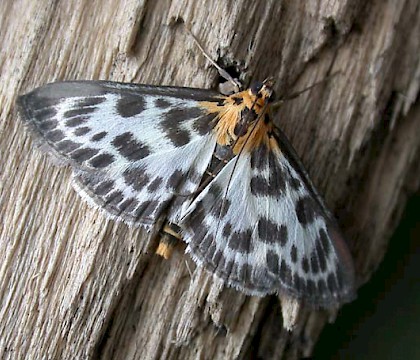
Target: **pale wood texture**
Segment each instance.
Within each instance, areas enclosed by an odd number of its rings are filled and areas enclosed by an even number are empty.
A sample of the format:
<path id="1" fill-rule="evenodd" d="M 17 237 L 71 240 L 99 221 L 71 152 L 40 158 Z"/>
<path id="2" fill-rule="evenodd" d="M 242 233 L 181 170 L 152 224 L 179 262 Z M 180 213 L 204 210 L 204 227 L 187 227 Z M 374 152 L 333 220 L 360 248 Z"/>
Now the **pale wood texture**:
<path id="1" fill-rule="evenodd" d="M 4 359 L 89 359 L 183 359 L 284 358 L 293 359 L 310 354 L 319 333 L 329 317 L 325 312 L 313 312 L 303 309 L 296 329 L 291 334 L 283 330 L 278 298 L 247 297 L 222 286 L 197 268 L 180 248 L 168 262 L 154 255 L 156 241 L 138 231 L 105 219 L 98 211 L 88 208 L 70 187 L 70 170 L 56 167 L 36 149 L 17 116 L 14 106 L 16 96 L 46 82 L 64 79 L 97 79 L 208 88 L 216 84 L 217 74 L 176 21 L 182 17 L 212 56 L 227 65 L 237 60 L 247 78 L 262 79 L 272 75 L 277 81 L 277 92 L 284 95 L 306 87 L 326 77 L 329 69 L 340 74 L 284 105 L 276 119 L 295 146 L 315 183 L 338 218 L 354 255 L 359 284 L 366 282 L 381 260 L 407 198 L 419 186 L 420 106 L 417 101 L 420 72 L 419 49 L 420 13 L 418 0 L 377 0 L 370 2 L 352 0 L 286 1 L 206 1 L 182 0 L 135 1 L 99 0 L 60 1 L 44 0 L 3 0 L 0 9 L 0 75 L 1 226 L 0 231 L 0 357 Z"/>

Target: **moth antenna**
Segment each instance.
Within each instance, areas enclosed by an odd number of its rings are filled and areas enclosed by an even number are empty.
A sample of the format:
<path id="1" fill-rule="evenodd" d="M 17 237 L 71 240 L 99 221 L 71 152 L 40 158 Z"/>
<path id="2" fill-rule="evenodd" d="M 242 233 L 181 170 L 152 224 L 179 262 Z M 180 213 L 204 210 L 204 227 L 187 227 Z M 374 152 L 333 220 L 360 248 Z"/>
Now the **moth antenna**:
<path id="1" fill-rule="evenodd" d="M 200 50 L 203 54 L 218 71 L 220 76 L 231 83 L 234 86 L 235 92 L 239 92 L 241 90 L 242 86 L 242 85 L 238 80 L 233 78 L 229 73 L 217 64 L 206 51 L 202 46 L 196 37 L 192 32 L 189 27 L 184 23 L 185 28 L 187 32 L 191 37 L 194 41 L 196 45 Z"/>
<path id="2" fill-rule="evenodd" d="M 335 72 L 327 76 L 321 80 L 316 82 L 313 84 L 301 90 L 299 90 L 291 94 L 276 101 L 271 104 L 271 107 L 274 111 L 278 109 L 284 101 L 290 100 L 294 99 L 298 97 L 302 94 L 325 82 L 329 80 L 338 74 L 342 72 L 338 70 L 338 71 Z"/>

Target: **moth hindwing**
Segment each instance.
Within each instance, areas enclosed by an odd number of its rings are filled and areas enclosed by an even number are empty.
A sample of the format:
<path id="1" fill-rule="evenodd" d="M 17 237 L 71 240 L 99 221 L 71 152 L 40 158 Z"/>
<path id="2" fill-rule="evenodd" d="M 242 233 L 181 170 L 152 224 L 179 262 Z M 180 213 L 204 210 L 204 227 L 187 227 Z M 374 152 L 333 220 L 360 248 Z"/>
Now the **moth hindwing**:
<path id="1" fill-rule="evenodd" d="M 176 225 L 193 259 L 227 284 L 249 295 L 284 293 L 315 306 L 332 307 L 353 297 L 354 273 L 350 254 L 335 222 L 315 190 L 293 149 L 283 134 L 272 122 L 269 102 L 272 96 L 271 83 L 265 82 L 227 97 L 207 90 L 92 81 L 49 83 L 21 97 L 18 101 L 21 117 L 44 148 L 55 157 L 72 167 L 74 187 L 82 197 L 112 218 L 149 229 L 155 225 L 162 216 L 166 216 L 165 232 Z"/>

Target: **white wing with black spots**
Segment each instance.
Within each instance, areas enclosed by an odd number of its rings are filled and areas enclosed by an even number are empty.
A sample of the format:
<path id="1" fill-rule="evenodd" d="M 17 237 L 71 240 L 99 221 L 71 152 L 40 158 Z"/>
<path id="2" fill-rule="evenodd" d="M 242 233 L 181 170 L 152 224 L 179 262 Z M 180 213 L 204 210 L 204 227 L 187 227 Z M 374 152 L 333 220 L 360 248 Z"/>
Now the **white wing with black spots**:
<path id="1" fill-rule="evenodd" d="M 261 295 L 284 292 L 319 307 L 332 307 L 352 298 L 354 287 L 354 272 L 349 252 L 334 220 L 314 188 L 296 154 L 282 133 L 272 124 L 267 110 L 273 93 L 269 83 L 226 97 L 207 90 L 94 81 L 51 83 L 18 98 L 18 103 L 23 120 L 35 135 L 42 147 L 62 162 L 72 167 L 74 187 L 83 198 L 115 219 L 150 228 L 163 218 L 180 227 L 193 259 L 221 278 L 228 284 L 248 294 Z M 238 147 L 243 150 L 235 157 Z"/>
<path id="2" fill-rule="evenodd" d="M 19 98 L 19 105 L 23 119 L 35 134 L 43 147 L 61 161 L 72 166 L 75 188 L 86 200 L 102 209 L 111 217 L 123 220 L 130 224 L 152 225 L 167 210 L 174 217 L 189 197 L 182 196 L 174 203 L 177 195 L 195 191 L 210 160 L 215 144 L 215 139 L 212 130 L 212 116 L 197 104 L 201 101 L 213 99 L 216 94 L 206 90 L 101 82 L 82 81 L 49 84 Z"/>
<path id="3" fill-rule="evenodd" d="M 188 245 L 188 250 L 194 259 L 221 278 L 229 285 L 251 295 L 262 295 L 285 292 L 314 305 L 330 307 L 353 297 L 353 270 L 343 250 L 344 243 L 335 225 L 306 184 L 306 180 L 291 165 L 287 158 L 280 152 L 270 151 L 263 145 L 250 153 L 244 152 L 230 161 L 191 205 L 181 223 L 184 238 Z M 229 182 L 229 187 L 226 194 L 226 186 Z"/>

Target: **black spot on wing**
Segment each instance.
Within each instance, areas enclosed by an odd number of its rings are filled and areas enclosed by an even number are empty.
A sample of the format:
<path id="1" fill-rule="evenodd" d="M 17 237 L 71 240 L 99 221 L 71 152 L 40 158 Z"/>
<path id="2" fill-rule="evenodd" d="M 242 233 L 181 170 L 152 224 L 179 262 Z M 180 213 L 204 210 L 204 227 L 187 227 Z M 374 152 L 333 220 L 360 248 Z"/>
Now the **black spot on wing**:
<path id="1" fill-rule="evenodd" d="M 159 98 L 155 100 L 155 106 L 161 109 L 165 109 L 171 106 L 171 103 L 167 100 L 163 98 Z"/>
<path id="2" fill-rule="evenodd" d="M 251 192 L 253 195 L 270 196 L 276 197 L 280 196 L 284 193 L 286 184 L 288 177 L 287 175 L 275 161 L 273 152 L 269 151 L 268 161 L 269 173 L 269 179 L 265 176 L 261 175 L 254 175 L 251 179 Z M 263 161 L 258 164 L 256 159 L 254 163 L 257 166 L 263 166 Z"/>
<path id="3" fill-rule="evenodd" d="M 167 181 L 167 186 L 172 189 L 176 189 L 184 176 L 184 174 L 181 169 L 180 171 L 179 169 L 174 171 Z"/>
<path id="4" fill-rule="evenodd" d="M 319 241 L 325 255 L 327 257 L 330 255 L 331 251 L 331 246 L 330 241 L 326 232 L 322 227 L 319 231 L 319 236 L 318 241 Z"/>
<path id="5" fill-rule="evenodd" d="M 243 283 L 249 283 L 252 272 L 252 265 L 248 263 L 246 263 L 240 268 L 239 273 L 239 277 Z"/>
<path id="6" fill-rule="evenodd" d="M 144 144 L 137 140 L 131 132 L 126 132 L 119 135 L 114 138 L 111 143 L 114 147 L 115 146 L 118 152 L 127 159 L 131 161 L 136 161 L 141 159 L 150 155 L 150 151 L 148 147 Z"/>
<path id="7" fill-rule="evenodd" d="M 302 185 L 301 181 L 297 178 L 291 176 L 289 180 L 289 183 L 292 189 L 297 190 L 299 190 L 302 186 Z"/>
<path id="8" fill-rule="evenodd" d="M 151 217 L 153 213 L 155 213 L 157 210 L 160 204 L 158 200 L 151 200 L 153 201 L 149 201 L 147 206 L 145 207 L 144 208 L 142 213 L 140 217 L 145 217 L 143 218 Z"/>
<path id="9" fill-rule="evenodd" d="M 60 152 L 64 154 L 67 154 L 75 150 L 81 146 L 82 146 L 82 144 L 71 141 L 71 140 L 66 139 L 62 141 L 61 141 L 56 145 L 56 149 Z"/>
<path id="10" fill-rule="evenodd" d="M 148 200 L 146 200 L 138 205 L 136 209 L 133 211 L 134 215 L 133 215 L 135 219 L 138 219 L 142 217 L 145 217 L 145 213 L 149 213 L 151 212 L 150 207 L 153 206 L 152 201 Z"/>
<path id="11" fill-rule="evenodd" d="M 126 118 L 132 117 L 141 113 L 145 110 L 145 102 L 142 96 L 136 95 L 124 95 L 117 100 L 116 109 L 117 112 L 121 117 Z"/>
<path id="12" fill-rule="evenodd" d="M 315 248 L 311 256 L 316 257 L 318 260 L 319 265 L 322 272 L 325 272 L 327 267 L 327 261 L 326 254 L 322 246 L 320 239 L 318 238 L 315 244 Z"/>
<path id="13" fill-rule="evenodd" d="M 92 107 L 79 107 L 69 110 L 67 110 L 63 115 L 64 118 L 69 119 L 68 121 L 72 120 L 81 119 L 87 119 L 86 115 L 87 115 L 91 114 L 96 111 L 96 109 Z M 70 126 L 72 125 L 67 125 Z"/>
<path id="14" fill-rule="evenodd" d="M 217 201 L 216 201 L 214 205 L 211 209 L 210 213 L 217 219 L 222 218 L 226 215 L 230 207 L 230 203 L 229 199 L 224 198 Z"/>
<path id="15" fill-rule="evenodd" d="M 316 216 L 316 213 L 314 201 L 310 196 L 304 196 L 297 201 L 295 207 L 296 214 L 299 222 L 303 225 L 305 225 L 309 224 L 313 222 Z"/>
<path id="16" fill-rule="evenodd" d="M 26 95 L 22 96 L 22 98 L 26 98 L 25 99 L 32 109 L 35 109 L 35 111 L 43 111 L 48 108 L 55 108 L 59 102 L 59 100 L 55 98 L 46 97 L 42 96 L 39 96 L 40 91 L 43 88 L 39 88 Z"/>
<path id="17" fill-rule="evenodd" d="M 113 189 L 115 184 L 114 181 L 110 180 L 107 180 L 103 181 L 96 186 L 94 192 L 97 195 L 102 196 L 107 194 L 108 193 Z"/>
<path id="18" fill-rule="evenodd" d="M 279 258 L 278 254 L 270 250 L 269 250 L 266 255 L 266 260 L 269 271 L 275 274 L 278 274 L 279 272 Z"/>
<path id="19" fill-rule="evenodd" d="M 292 274 L 291 267 L 287 265 L 287 263 L 283 260 L 281 260 L 280 269 L 280 277 L 283 282 L 287 284 L 291 284 L 292 280 Z"/>
<path id="20" fill-rule="evenodd" d="M 111 205 L 113 208 L 124 199 L 123 193 L 119 190 L 116 190 L 109 194 L 105 197 L 105 201 L 104 205 Z"/>
<path id="21" fill-rule="evenodd" d="M 90 161 L 90 165 L 95 168 L 103 168 L 109 165 L 113 162 L 114 162 L 114 156 L 111 154 L 107 153 L 103 153 L 93 157 Z"/>
<path id="22" fill-rule="evenodd" d="M 207 134 L 212 130 L 215 125 L 215 114 L 206 114 L 208 115 L 203 115 L 198 118 L 194 121 L 192 126 L 193 130 L 197 132 L 198 134 L 203 136 L 203 135 Z"/>
<path id="23" fill-rule="evenodd" d="M 223 229 L 222 234 L 225 237 L 229 237 L 231 235 L 232 231 L 232 225 L 230 223 L 226 223 Z"/>
<path id="24" fill-rule="evenodd" d="M 58 124 L 58 121 L 54 119 L 48 119 L 44 121 L 38 123 L 38 129 L 42 131 L 42 132 L 46 132 L 52 130 L 56 128 Z"/>
<path id="25" fill-rule="evenodd" d="M 91 128 L 90 128 L 86 126 L 82 127 L 79 127 L 74 130 L 74 135 L 77 136 L 81 136 L 85 135 L 91 131 Z"/>
<path id="26" fill-rule="evenodd" d="M 269 184 L 267 180 L 263 176 L 257 175 L 258 176 L 253 176 L 251 179 L 251 193 L 254 195 L 269 195 Z"/>
<path id="27" fill-rule="evenodd" d="M 81 186 L 87 189 L 88 193 L 96 203 L 105 209 L 110 214 L 119 216 L 120 218 L 131 221 L 136 220 L 134 211 L 138 206 L 138 201 L 134 198 L 125 196 L 122 190 L 118 188 L 113 180 L 107 179 L 103 179 L 99 176 L 92 173 L 82 173 L 77 175 L 77 179 L 80 185 Z"/>
<path id="28" fill-rule="evenodd" d="M 132 167 L 124 171 L 123 176 L 125 181 L 127 185 L 132 186 L 134 190 L 140 191 L 142 189 L 149 183 L 150 179 L 143 168 L 139 167 Z"/>
<path id="29" fill-rule="evenodd" d="M 214 257 L 216 250 L 216 246 L 214 242 L 212 242 L 208 248 L 207 251 L 206 258 L 212 262 L 210 262 L 214 267 Z"/>
<path id="30" fill-rule="evenodd" d="M 304 282 L 303 278 L 301 277 L 296 273 L 294 273 L 293 280 L 294 286 L 296 290 L 300 293 L 302 293 Z"/>
<path id="31" fill-rule="evenodd" d="M 45 107 L 41 104 L 39 104 L 37 105 L 41 107 L 39 109 L 35 110 L 35 116 L 38 121 L 41 121 L 45 119 L 50 119 L 56 116 L 57 115 L 57 111 L 55 107 L 51 106 L 45 106 Z"/>
<path id="32" fill-rule="evenodd" d="M 68 127 L 77 127 L 86 123 L 90 119 L 87 117 L 83 116 L 81 117 L 77 117 L 70 119 L 65 122 L 65 125 Z"/>
<path id="33" fill-rule="evenodd" d="M 153 192 L 157 190 L 159 188 L 163 181 L 163 178 L 161 177 L 157 177 L 148 185 L 147 189 L 148 191 Z"/>
<path id="34" fill-rule="evenodd" d="M 131 222 L 138 220 L 135 216 L 135 213 L 132 207 L 132 206 L 137 204 L 137 201 L 130 198 L 131 199 L 124 200 L 121 202 L 117 204 L 112 203 L 108 204 L 104 204 L 105 209 L 110 213 L 116 216 L 118 216 L 118 219 L 122 219 Z"/>
<path id="35" fill-rule="evenodd" d="M 309 266 L 309 262 L 307 257 L 306 256 L 302 258 L 302 269 L 304 273 L 308 273 L 310 268 Z"/>
<path id="36" fill-rule="evenodd" d="M 344 284 L 344 280 L 345 274 L 344 276 L 343 270 L 338 260 L 335 262 L 335 266 L 336 272 L 335 272 L 338 283 L 338 287 L 341 289 L 343 288 Z"/>
<path id="37" fill-rule="evenodd" d="M 292 262 L 295 263 L 297 262 L 297 249 L 295 245 L 293 244 L 291 248 L 290 255 Z"/>
<path id="38" fill-rule="evenodd" d="M 196 238 L 200 238 L 200 236 L 205 236 L 206 232 L 207 234 L 207 229 L 205 225 L 205 215 L 204 208 L 202 204 L 202 202 L 198 202 L 196 206 L 195 210 L 189 217 L 187 226 L 191 229 L 194 234 Z"/>
<path id="39" fill-rule="evenodd" d="M 58 129 L 54 129 L 56 130 L 49 131 L 45 136 L 47 140 L 54 142 L 58 142 L 64 139 L 65 138 L 65 134 L 60 130 Z"/>
<path id="40" fill-rule="evenodd" d="M 252 232 L 249 228 L 248 230 L 240 231 L 236 231 L 232 233 L 229 241 L 228 246 L 231 249 L 239 252 L 243 254 L 252 252 L 253 251 L 253 247 L 251 241 Z"/>
<path id="41" fill-rule="evenodd" d="M 317 283 L 318 293 L 321 294 L 325 294 L 327 290 L 327 285 L 325 281 L 326 280 L 320 279 L 319 279 Z"/>
<path id="42" fill-rule="evenodd" d="M 218 263 L 217 262 L 217 267 L 218 269 L 222 269 L 223 274 L 227 274 L 224 276 L 229 277 L 230 277 L 232 273 L 234 265 L 235 265 L 233 261 L 231 260 L 226 260 L 222 253 L 222 255 Z"/>
<path id="43" fill-rule="evenodd" d="M 168 135 L 168 137 L 175 146 L 178 147 L 188 144 L 191 140 L 190 134 L 188 130 L 179 129 L 179 130 L 172 132 Z"/>
<path id="44" fill-rule="evenodd" d="M 129 198 L 125 201 L 129 202 L 126 207 L 125 207 L 123 211 L 128 214 L 129 213 L 134 213 L 134 212 L 137 207 L 139 203 L 139 201 L 138 200 Z M 122 205 L 126 203 L 125 202 L 120 205 L 122 207 L 124 206 Z"/>
<path id="45" fill-rule="evenodd" d="M 225 272 L 227 263 L 223 253 L 219 248 L 215 253 L 213 257 L 213 261 L 215 265 L 218 269 L 222 269 L 223 272 L 224 270 Z"/>
<path id="46" fill-rule="evenodd" d="M 212 183 L 212 184 L 209 189 L 208 193 L 207 202 L 209 202 L 212 206 L 216 201 L 216 200 L 222 196 L 222 187 L 216 183 Z"/>
<path id="47" fill-rule="evenodd" d="M 213 242 L 213 237 L 209 234 L 204 237 L 204 238 L 198 245 L 200 249 L 203 253 L 210 247 Z"/>
<path id="48" fill-rule="evenodd" d="M 174 107 L 167 111 L 165 115 L 164 114 L 165 118 L 162 124 L 166 127 L 170 127 L 175 125 L 183 121 L 188 120 L 195 119 L 203 115 L 203 110 L 197 107 L 187 107 L 183 108 L 178 107 Z"/>
<path id="49" fill-rule="evenodd" d="M 74 160 L 80 162 L 86 161 L 88 160 L 97 154 L 99 151 L 98 149 L 88 148 L 79 148 L 70 154 L 70 157 Z"/>
<path id="50" fill-rule="evenodd" d="M 221 251 L 219 250 L 215 251 L 213 251 L 213 255 L 212 260 L 215 265 L 216 263 L 216 266 L 220 263 L 223 257 L 223 255 Z"/>
<path id="51" fill-rule="evenodd" d="M 182 146 L 188 143 L 191 139 L 191 135 L 189 131 L 182 128 L 183 122 L 188 120 L 195 119 L 202 116 L 203 112 L 200 108 L 196 107 L 177 107 L 169 109 L 163 116 L 165 117 L 161 123 L 161 127 L 164 132 L 169 140 L 177 147 Z"/>
<path id="52" fill-rule="evenodd" d="M 309 279 L 306 282 L 306 291 L 309 296 L 313 295 L 316 289 L 315 288 L 315 282 L 313 280 Z"/>
<path id="53" fill-rule="evenodd" d="M 311 271 L 313 274 L 317 274 L 319 272 L 319 268 L 318 261 L 316 256 L 312 255 L 310 258 Z"/>
<path id="54" fill-rule="evenodd" d="M 266 218 L 261 218 L 258 223 L 258 233 L 260 240 L 268 244 L 273 244 L 278 243 L 283 247 L 287 242 L 288 238 L 287 227 L 281 224 L 277 224 Z"/>
<path id="55" fill-rule="evenodd" d="M 125 198 L 124 201 L 123 201 L 119 204 L 118 205 L 119 212 L 123 212 L 130 211 L 130 208 L 133 209 L 133 205 L 135 204 L 136 200 L 137 199 L 131 198 Z"/>
<path id="56" fill-rule="evenodd" d="M 311 264 L 312 270 L 315 274 L 319 270 L 323 272 L 327 269 L 327 254 L 324 249 L 323 244 L 323 242 L 320 237 L 318 237 L 315 242 L 315 246 L 311 253 Z M 328 238 L 323 240 L 325 241 L 327 248 L 326 246 L 327 251 L 329 249 Z M 319 233 L 327 236 L 324 230 L 322 228 Z"/>
<path id="57" fill-rule="evenodd" d="M 106 130 L 101 132 L 97 133 L 92 136 L 90 140 L 94 142 L 96 142 L 102 140 L 107 134 Z"/>
<path id="58" fill-rule="evenodd" d="M 236 262 L 233 260 L 229 260 L 229 264 L 226 266 L 228 267 L 230 272 L 229 271 L 228 277 L 234 281 L 236 282 L 239 281 L 237 280 L 242 281 L 242 279 L 240 279 L 240 265 Z"/>
<path id="59" fill-rule="evenodd" d="M 261 171 L 266 169 L 269 163 L 268 161 L 269 153 L 268 147 L 264 145 L 266 144 L 262 144 L 252 152 L 250 163 L 251 161 L 251 168 L 256 170 Z"/>
<path id="60" fill-rule="evenodd" d="M 336 293 L 338 290 L 337 282 L 336 281 L 335 277 L 333 273 L 330 273 L 327 278 L 327 286 L 330 292 L 332 293 Z"/>
<path id="61" fill-rule="evenodd" d="M 77 106 L 81 108 L 90 107 L 94 107 L 104 102 L 107 99 L 104 97 L 86 97 L 77 101 Z"/>
<path id="62" fill-rule="evenodd" d="M 167 209 L 172 200 L 171 199 L 167 199 L 163 201 L 162 202 L 159 198 L 159 203 L 157 207 L 156 206 L 155 214 L 156 216 L 160 216 L 161 213 Z"/>

